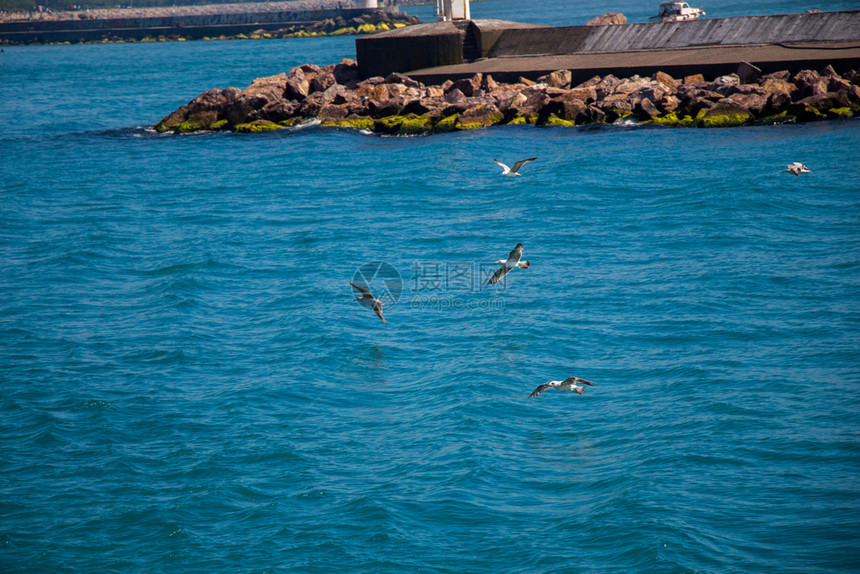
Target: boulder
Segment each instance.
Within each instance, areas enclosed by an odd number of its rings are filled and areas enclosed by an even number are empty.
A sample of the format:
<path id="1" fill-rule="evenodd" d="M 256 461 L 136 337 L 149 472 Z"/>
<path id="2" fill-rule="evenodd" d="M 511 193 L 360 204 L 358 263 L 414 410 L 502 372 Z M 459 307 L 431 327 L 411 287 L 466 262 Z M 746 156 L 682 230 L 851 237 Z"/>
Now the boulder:
<path id="1" fill-rule="evenodd" d="M 360 77 L 357 63 L 351 59 L 344 59 L 333 67 L 332 73 L 337 83 L 343 85 L 348 86 L 359 81 Z"/>
<path id="2" fill-rule="evenodd" d="M 264 107 L 249 114 L 248 119 L 253 120 L 259 119 L 266 120 L 277 123 L 290 119 L 296 114 L 300 107 L 297 102 L 288 100 L 281 99 L 267 104 Z"/>
<path id="3" fill-rule="evenodd" d="M 307 76 L 301 68 L 293 68 L 287 77 L 285 85 L 284 97 L 288 99 L 301 101 L 305 99 L 311 91 L 310 86 L 310 81 Z"/>
<path id="4" fill-rule="evenodd" d="M 677 110 L 680 105 L 680 100 L 677 96 L 673 95 L 667 95 L 657 102 L 655 102 L 662 113 L 667 114 Z"/>
<path id="5" fill-rule="evenodd" d="M 729 74 L 717 78 L 705 88 L 711 91 L 716 92 L 724 95 L 728 95 L 730 89 L 739 86 L 741 82 L 737 74 Z"/>
<path id="6" fill-rule="evenodd" d="M 587 108 L 587 104 L 583 100 L 576 98 L 570 96 L 570 92 L 565 94 L 552 98 L 543 109 L 543 114 L 553 114 L 560 119 L 568 121 L 575 121 L 575 118 Z"/>
<path id="7" fill-rule="evenodd" d="M 778 92 L 783 93 L 790 96 L 790 95 L 798 90 L 797 85 L 782 79 L 774 77 L 767 77 L 762 80 L 761 87 L 765 92 L 768 95 Z"/>
<path id="8" fill-rule="evenodd" d="M 657 82 L 661 84 L 667 88 L 671 94 L 677 90 L 680 83 L 669 75 L 661 71 L 657 71 L 651 78 L 652 82 Z"/>
<path id="9" fill-rule="evenodd" d="M 612 93 L 615 94 L 631 94 L 641 89 L 642 88 L 650 85 L 650 80 L 635 75 L 630 78 L 623 79 L 616 85 Z"/>
<path id="10" fill-rule="evenodd" d="M 483 78 L 481 82 L 481 90 L 486 93 L 492 93 L 499 89 L 499 84 L 494 80 L 490 74 L 486 74 Z"/>
<path id="11" fill-rule="evenodd" d="M 798 87 L 797 94 L 794 98 L 798 100 L 807 97 L 827 93 L 827 86 L 828 80 L 822 77 L 816 72 L 812 70 L 801 70 L 792 78 L 792 82 Z"/>
<path id="12" fill-rule="evenodd" d="M 757 82 L 761 77 L 761 69 L 745 61 L 744 61 L 739 64 L 736 74 L 739 78 L 741 83 L 746 84 Z"/>
<path id="13" fill-rule="evenodd" d="M 516 95 L 511 102 L 509 110 L 513 112 L 513 118 L 522 117 L 526 118 L 539 116 L 542 112 L 543 108 L 549 103 L 550 98 L 546 93 L 545 88 L 538 85 L 525 88 Z"/>
<path id="14" fill-rule="evenodd" d="M 475 78 L 467 79 L 460 79 L 453 82 L 448 91 L 459 90 L 465 97 L 471 97 L 481 92 L 481 79 L 475 81 Z"/>
<path id="15" fill-rule="evenodd" d="M 753 116 L 757 116 L 761 113 L 765 106 L 767 101 L 767 97 L 763 95 L 752 93 L 746 94 L 738 92 L 718 101 L 716 105 L 729 106 L 729 105 L 746 110 Z"/>
<path id="16" fill-rule="evenodd" d="M 579 124 L 601 123 L 605 121 L 606 115 L 603 111 L 594 105 L 588 105 L 582 112 L 577 115 L 575 122 Z"/>
<path id="17" fill-rule="evenodd" d="M 260 96 L 265 98 L 269 101 L 275 101 L 283 98 L 284 96 L 287 84 L 287 77 L 285 72 L 277 75 L 268 77 L 254 79 L 251 85 L 241 92 L 240 97 Z"/>
<path id="18" fill-rule="evenodd" d="M 767 96 L 765 106 L 761 113 L 765 116 L 772 116 L 787 111 L 792 102 L 790 94 L 782 91 L 773 91 Z"/>
<path id="19" fill-rule="evenodd" d="M 329 87 L 338 83 L 333 73 L 329 72 L 322 72 L 316 75 L 310 82 L 310 90 L 314 92 L 322 92 L 329 88 Z"/>
<path id="20" fill-rule="evenodd" d="M 703 114 L 699 119 L 701 127 L 730 127 L 744 125 L 752 121 L 755 117 L 747 109 L 730 101 L 722 101 L 715 104 Z"/>
<path id="21" fill-rule="evenodd" d="M 689 75 L 684 78 L 683 83 L 684 84 L 701 83 L 705 82 L 703 74 L 695 74 L 693 75 Z"/>
<path id="22" fill-rule="evenodd" d="M 385 79 L 385 83 L 390 84 L 400 84 L 409 87 L 419 88 L 423 86 L 417 81 L 411 78 L 404 74 L 395 72 L 388 75 Z"/>
<path id="23" fill-rule="evenodd" d="M 402 96 L 397 96 L 389 99 L 380 101 L 372 100 L 368 101 L 367 109 L 371 118 L 380 118 L 398 115 L 402 112 L 405 106 L 410 102 Z"/>
<path id="24" fill-rule="evenodd" d="M 602 80 L 602 78 L 596 75 L 589 79 L 573 87 L 573 89 L 595 88 Z"/>
<path id="25" fill-rule="evenodd" d="M 634 107 L 634 112 L 639 119 L 644 121 L 653 119 L 660 115 L 660 111 L 651 99 L 643 98 L 636 103 Z"/>
<path id="26" fill-rule="evenodd" d="M 322 122 L 328 122 L 341 120 L 346 118 L 349 114 L 348 110 L 344 105 L 326 104 L 321 107 L 321 108 L 317 115 L 318 119 Z"/>
<path id="27" fill-rule="evenodd" d="M 685 101 L 683 101 L 678 109 L 684 114 L 695 118 L 703 109 L 706 110 L 714 107 L 716 103 L 712 100 L 707 98 L 697 96 Z"/>
<path id="28" fill-rule="evenodd" d="M 769 79 L 773 79 L 777 80 L 788 81 L 791 76 L 790 72 L 787 70 L 783 70 L 763 75 L 758 82 L 762 83 Z"/>
<path id="29" fill-rule="evenodd" d="M 537 79 L 539 83 L 544 83 L 549 86 L 556 88 L 566 89 L 570 88 L 572 76 L 571 70 L 558 70 Z"/>
<path id="30" fill-rule="evenodd" d="M 622 24 L 627 24 L 627 19 L 623 13 L 612 13 L 610 12 L 592 19 L 585 24 L 587 26 L 624 25 Z"/>
<path id="31" fill-rule="evenodd" d="M 461 112 L 457 117 L 456 124 L 459 129 L 471 129 L 481 127 L 487 127 L 501 122 L 504 117 L 500 110 L 494 104 L 484 103 L 479 103 Z"/>

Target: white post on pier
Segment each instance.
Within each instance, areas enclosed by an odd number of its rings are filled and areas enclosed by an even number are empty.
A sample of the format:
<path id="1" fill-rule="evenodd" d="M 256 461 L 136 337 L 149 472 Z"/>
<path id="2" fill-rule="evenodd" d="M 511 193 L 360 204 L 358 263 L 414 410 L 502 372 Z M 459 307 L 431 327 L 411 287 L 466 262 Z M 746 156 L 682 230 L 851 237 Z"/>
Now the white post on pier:
<path id="1" fill-rule="evenodd" d="M 436 0 L 436 10 L 438 21 L 465 20 L 471 19 L 469 0 Z"/>
<path id="2" fill-rule="evenodd" d="M 356 7 L 362 9 L 378 9 L 378 0 L 358 0 L 356 3 Z"/>

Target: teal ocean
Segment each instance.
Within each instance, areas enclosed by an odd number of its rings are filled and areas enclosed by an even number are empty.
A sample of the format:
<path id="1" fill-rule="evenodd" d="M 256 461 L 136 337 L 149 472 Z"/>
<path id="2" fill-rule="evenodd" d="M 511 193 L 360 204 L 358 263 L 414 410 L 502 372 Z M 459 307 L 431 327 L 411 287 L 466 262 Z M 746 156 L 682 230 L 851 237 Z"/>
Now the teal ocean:
<path id="1" fill-rule="evenodd" d="M 0 56 L 0 569 L 9 573 L 396 573 L 829 573 L 860 570 L 860 121 L 708 130 L 621 125 L 583 128 L 504 127 L 426 137 L 396 138 L 312 126 L 266 134 L 156 135 L 149 125 L 210 87 L 238 87 L 305 62 L 329 64 L 354 55 L 354 37 L 293 40 L 5 47 Z M 473 16 L 574 24 L 611 10 L 643 22 L 658 4 L 534 3 L 517 15 L 513 1 L 473 3 Z M 710 15 L 803 11 L 801 2 L 714 2 L 694 3 Z M 531 267 L 512 271 L 500 285 L 485 286 L 486 277 L 519 241 Z M 550 390 L 535 400 L 527 397 L 539 384 L 575 375 L 596 383 L 581 396 Z M 386 324 L 356 302 L 349 283 L 359 279 L 385 301 Z M 535 156 L 518 178 L 504 178 L 495 164 Z M 813 171 L 799 178 L 781 171 L 795 160 Z M 818 9 L 849 8 L 852 2 L 832 2 Z"/>

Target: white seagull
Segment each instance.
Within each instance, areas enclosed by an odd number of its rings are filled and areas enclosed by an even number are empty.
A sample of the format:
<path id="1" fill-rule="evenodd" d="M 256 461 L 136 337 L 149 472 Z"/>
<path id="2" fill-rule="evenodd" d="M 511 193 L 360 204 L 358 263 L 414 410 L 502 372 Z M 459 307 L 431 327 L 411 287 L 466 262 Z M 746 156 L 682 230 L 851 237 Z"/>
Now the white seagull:
<path id="1" fill-rule="evenodd" d="M 574 391 L 581 396 L 586 387 L 577 385 L 576 383 L 580 383 L 583 385 L 594 386 L 594 383 L 578 377 L 572 376 L 563 381 L 549 381 L 538 386 L 531 394 L 528 398 L 535 398 L 549 388 L 556 388 L 560 391 Z"/>
<path id="2" fill-rule="evenodd" d="M 513 166 L 509 168 L 508 166 L 500 162 L 496 159 L 492 160 L 501 167 L 502 167 L 503 171 L 502 175 L 510 177 L 521 176 L 519 170 L 522 166 L 524 164 L 528 162 L 534 161 L 538 158 L 536 157 L 517 161 Z"/>
<path id="3" fill-rule="evenodd" d="M 493 262 L 502 266 L 493 274 L 487 284 L 494 284 L 498 282 L 508 273 L 514 268 L 526 269 L 530 267 L 529 261 L 521 261 L 522 254 L 524 247 L 522 243 L 518 243 L 514 249 L 510 253 L 507 259 Z"/>
<path id="4" fill-rule="evenodd" d="M 798 177 L 801 173 L 811 173 L 811 170 L 803 164 L 799 162 L 794 162 L 788 165 L 786 170 L 783 170 L 783 172 L 789 172 Z"/>
<path id="5" fill-rule="evenodd" d="M 349 284 L 360 292 L 362 296 L 354 300 L 357 301 L 364 306 L 372 309 L 384 324 L 386 321 L 383 315 L 383 302 L 373 296 L 369 290 L 350 282 Z"/>

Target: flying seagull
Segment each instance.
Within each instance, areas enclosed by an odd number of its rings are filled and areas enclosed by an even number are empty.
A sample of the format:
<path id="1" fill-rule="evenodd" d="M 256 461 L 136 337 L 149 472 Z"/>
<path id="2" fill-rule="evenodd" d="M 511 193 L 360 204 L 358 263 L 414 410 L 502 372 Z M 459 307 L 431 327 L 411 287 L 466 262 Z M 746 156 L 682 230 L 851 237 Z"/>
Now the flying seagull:
<path id="1" fill-rule="evenodd" d="M 524 247 L 522 243 L 518 243 L 514 249 L 510 253 L 507 259 L 493 262 L 502 266 L 493 274 L 493 275 L 487 284 L 494 284 L 498 282 L 508 273 L 514 268 L 526 269 L 530 267 L 529 261 L 521 261 L 522 254 Z"/>
<path id="2" fill-rule="evenodd" d="M 529 158 L 517 161 L 511 168 L 495 159 L 492 160 L 501 167 L 502 167 L 503 171 L 502 175 L 510 177 L 521 176 L 519 172 L 520 168 L 527 162 L 535 161 L 538 157 Z"/>
<path id="3" fill-rule="evenodd" d="M 582 385 L 595 386 L 592 382 L 586 380 L 575 376 L 572 376 L 563 381 L 549 381 L 538 386 L 531 394 L 528 398 L 535 398 L 545 391 L 550 388 L 556 388 L 560 391 L 574 391 L 581 396 L 586 387 L 577 385 L 577 383 L 581 383 Z"/>
<path id="4" fill-rule="evenodd" d="M 788 165 L 786 170 L 783 170 L 783 172 L 789 172 L 798 177 L 801 173 L 811 173 L 811 170 L 803 164 L 799 162 L 794 162 Z"/>
<path id="5" fill-rule="evenodd" d="M 357 301 L 363 306 L 371 308 L 384 324 L 386 321 L 383 315 L 383 302 L 373 296 L 369 290 L 350 282 L 349 284 L 360 292 L 362 296 L 354 300 Z"/>

